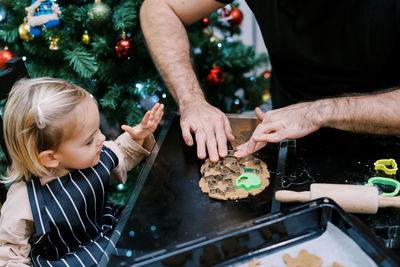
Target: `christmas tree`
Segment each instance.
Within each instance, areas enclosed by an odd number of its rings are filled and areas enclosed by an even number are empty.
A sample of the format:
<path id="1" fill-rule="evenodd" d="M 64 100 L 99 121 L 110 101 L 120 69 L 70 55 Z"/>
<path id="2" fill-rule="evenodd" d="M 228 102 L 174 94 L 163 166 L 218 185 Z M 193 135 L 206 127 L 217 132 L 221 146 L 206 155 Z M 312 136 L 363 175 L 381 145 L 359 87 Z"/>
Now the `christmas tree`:
<path id="1" fill-rule="evenodd" d="M 37 0 L 0 0 L 0 68 L 4 68 L 4 62 L 12 57 L 18 56 L 24 58 L 30 77 L 49 76 L 66 80 L 84 88 L 93 94 L 100 104 L 100 111 L 111 125 L 125 123 L 133 126 L 140 121 L 145 111 L 149 109 L 157 102 L 163 102 L 167 110 L 176 110 L 177 106 L 165 87 L 149 55 L 140 29 L 139 12 L 142 0 L 127 1 L 109 0 L 67 0 Z M 193 61 L 202 87 L 209 102 L 225 112 L 238 112 L 252 109 L 261 104 L 262 98 L 269 81 L 258 70 L 267 67 L 267 55 L 256 55 L 253 47 L 247 47 L 239 41 L 233 41 L 232 36 L 240 33 L 240 24 L 243 17 L 237 4 L 233 4 L 188 27 L 189 38 L 192 46 Z M 221 36 L 217 37 L 213 32 L 218 31 Z M 245 94 L 238 95 L 239 89 Z"/>

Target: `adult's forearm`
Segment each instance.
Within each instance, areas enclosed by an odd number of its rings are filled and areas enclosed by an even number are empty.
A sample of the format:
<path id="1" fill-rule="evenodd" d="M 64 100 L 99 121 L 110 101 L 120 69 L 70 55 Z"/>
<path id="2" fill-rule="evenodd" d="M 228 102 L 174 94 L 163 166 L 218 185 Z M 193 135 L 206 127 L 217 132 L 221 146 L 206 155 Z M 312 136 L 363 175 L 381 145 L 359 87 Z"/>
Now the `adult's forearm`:
<path id="1" fill-rule="evenodd" d="M 376 94 L 326 99 L 319 100 L 315 102 L 316 108 L 316 112 L 321 116 L 322 126 L 325 127 L 330 127 L 350 131 L 362 133 L 389 134 L 395 135 L 400 134 L 400 88 L 392 91 Z"/>
<path id="2" fill-rule="evenodd" d="M 147 0 L 143 3 L 140 14 L 142 30 L 149 50 L 155 63 L 171 93 L 179 105 L 181 106 L 193 100 L 204 100 L 204 96 L 197 79 L 190 61 L 190 47 L 185 27 L 174 11 L 165 1 L 153 0 Z"/>

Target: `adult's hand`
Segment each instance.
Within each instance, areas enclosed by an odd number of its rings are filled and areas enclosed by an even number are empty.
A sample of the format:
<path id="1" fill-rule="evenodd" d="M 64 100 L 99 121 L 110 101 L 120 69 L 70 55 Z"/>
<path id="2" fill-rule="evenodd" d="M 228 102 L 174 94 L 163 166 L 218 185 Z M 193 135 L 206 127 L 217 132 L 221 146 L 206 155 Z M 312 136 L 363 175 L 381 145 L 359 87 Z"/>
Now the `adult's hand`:
<path id="1" fill-rule="evenodd" d="M 212 162 L 218 161 L 219 157 L 225 157 L 227 154 L 227 140 L 232 141 L 235 139 L 228 119 L 225 114 L 205 101 L 200 100 L 180 108 L 181 115 L 181 119 L 180 123 L 184 140 L 187 145 L 191 146 L 194 144 L 191 132 L 195 134 L 195 138 L 197 145 L 197 156 L 201 159 L 205 159 L 207 150 L 209 157 Z"/>
<path id="2" fill-rule="evenodd" d="M 258 108 L 255 109 L 257 118 L 262 121 L 256 128 L 251 138 L 245 143 L 239 146 L 235 154 L 236 157 L 244 157 L 253 153 L 265 146 L 269 142 L 274 143 L 279 142 L 285 139 L 296 139 L 307 135 L 317 130 L 322 127 L 322 121 L 319 113 L 318 113 L 314 102 L 306 102 L 289 106 L 279 109 L 268 111 L 264 113 Z"/>

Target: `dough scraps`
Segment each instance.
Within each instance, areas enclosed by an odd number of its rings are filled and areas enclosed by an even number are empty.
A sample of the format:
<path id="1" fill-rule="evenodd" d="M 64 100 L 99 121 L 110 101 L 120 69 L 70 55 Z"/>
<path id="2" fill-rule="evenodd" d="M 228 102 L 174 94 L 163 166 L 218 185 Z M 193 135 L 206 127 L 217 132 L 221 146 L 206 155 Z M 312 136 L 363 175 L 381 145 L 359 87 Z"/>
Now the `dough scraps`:
<path id="1" fill-rule="evenodd" d="M 233 156 L 234 151 L 231 149 L 226 157 L 215 163 L 212 163 L 208 158 L 201 167 L 200 172 L 202 176 L 199 182 L 199 186 L 202 192 L 208 194 L 210 198 L 222 200 L 231 200 L 247 198 L 250 195 L 256 195 L 262 192 L 269 184 L 269 179 L 270 175 L 268 171 L 266 163 L 250 155 L 246 157 L 239 159 Z"/>

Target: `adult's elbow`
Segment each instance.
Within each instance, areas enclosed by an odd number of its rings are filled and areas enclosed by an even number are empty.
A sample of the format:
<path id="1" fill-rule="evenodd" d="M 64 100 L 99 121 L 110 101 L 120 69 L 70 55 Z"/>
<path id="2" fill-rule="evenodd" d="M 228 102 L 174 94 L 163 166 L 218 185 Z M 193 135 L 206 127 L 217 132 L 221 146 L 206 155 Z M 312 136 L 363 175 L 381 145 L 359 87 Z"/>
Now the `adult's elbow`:
<path id="1" fill-rule="evenodd" d="M 172 10 L 171 9 L 165 1 L 153 0 L 145 0 L 142 5 L 140 9 L 140 20 L 141 24 L 146 23 L 150 23 L 152 22 L 161 20 L 166 17 L 166 14 L 170 14 Z"/>

